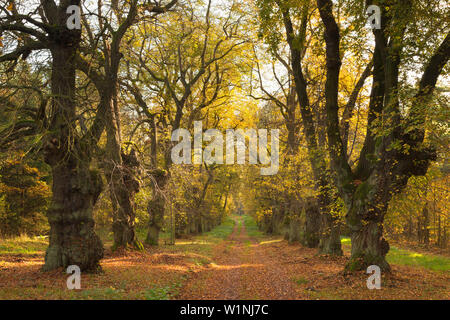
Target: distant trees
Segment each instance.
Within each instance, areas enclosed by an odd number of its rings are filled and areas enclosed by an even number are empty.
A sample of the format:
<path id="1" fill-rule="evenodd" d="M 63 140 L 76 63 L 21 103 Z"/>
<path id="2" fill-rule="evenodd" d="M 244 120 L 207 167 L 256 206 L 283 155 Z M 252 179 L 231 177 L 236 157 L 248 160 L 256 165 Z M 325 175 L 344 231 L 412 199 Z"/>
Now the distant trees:
<path id="1" fill-rule="evenodd" d="M 415 243 L 426 246 L 435 245 L 445 249 L 448 245 L 449 213 L 446 207 L 449 195 L 449 191 L 447 187 L 449 177 L 444 168 L 436 165 L 436 162 L 430 168 L 425 176 L 421 177 L 411 177 L 405 189 L 402 193 L 394 195 L 388 209 L 385 223 L 386 233 L 391 237 L 399 240 L 404 239 L 411 243 Z"/>
<path id="2" fill-rule="evenodd" d="M 179 9 L 161 20 L 162 26 L 152 21 L 145 21 L 141 29 L 134 29 L 129 42 L 129 52 L 127 53 L 129 78 L 124 83 L 132 98 L 140 117 L 139 126 L 146 128 L 150 145 L 151 161 L 148 172 L 154 185 L 153 196 L 148 202 L 149 222 L 149 230 L 146 241 L 149 244 L 157 244 L 168 200 L 164 193 L 171 175 L 172 163 L 170 156 L 171 136 L 172 131 L 182 127 L 192 131 L 194 120 L 204 120 L 209 124 L 213 123 L 216 128 L 223 117 L 215 110 L 226 103 L 235 84 L 232 80 L 239 81 L 240 76 L 233 65 L 233 54 L 237 54 L 239 48 L 245 41 L 239 33 L 241 14 L 237 5 L 229 8 L 225 18 L 220 18 L 212 12 L 212 1 L 208 1 L 205 10 L 187 4 L 180 5 Z M 207 181 L 204 186 L 205 193 L 213 177 L 211 168 L 205 167 L 203 172 L 207 173 Z M 197 215 L 198 208 L 194 207 L 189 215 Z M 200 196 L 198 207 L 202 204 L 203 196 Z M 147 34 L 154 34 L 152 38 L 147 38 Z M 157 157 L 162 151 L 163 157 Z M 196 217 L 192 220 L 202 220 Z"/>
<path id="3" fill-rule="evenodd" d="M 0 214 L 0 235 L 5 236 L 17 236 L 24 233 L 31 234 L 39 234 L 46 231 L 46 219 L 43 213 L 47 207 L 50 194 L 49 186 L 43 179 L 42 174 L 38 168 L 33 167 L 31 161 L 24 160 L 24 153 L 2 163 L 0 169 L 0 193 L 2 196 L 0 201 L 1 205 Z"/>

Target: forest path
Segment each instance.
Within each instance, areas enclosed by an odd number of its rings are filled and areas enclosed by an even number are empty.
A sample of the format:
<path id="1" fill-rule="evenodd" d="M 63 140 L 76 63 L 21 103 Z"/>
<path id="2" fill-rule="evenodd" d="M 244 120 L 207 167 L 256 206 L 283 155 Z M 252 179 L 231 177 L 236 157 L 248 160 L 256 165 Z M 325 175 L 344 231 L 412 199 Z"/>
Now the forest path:
<path id="1" fill-rule="evenodd" d="M 243 217 L 234 217 L 235 224 L 233 231 L 229 236 L 214 247 L 213 256 L 213 262 L 201 271 L 192 275 L 182 289 L 178 299 L 202 299 L 219 300 L 238 299 L 242 300 L 251 299 L 304 299 L 300 292 L 281 264 L 280 257 L 284 253 L 274 250 L 273 246 L 265 246 L 263 242 L 259 243 L 247 235 Z"/>

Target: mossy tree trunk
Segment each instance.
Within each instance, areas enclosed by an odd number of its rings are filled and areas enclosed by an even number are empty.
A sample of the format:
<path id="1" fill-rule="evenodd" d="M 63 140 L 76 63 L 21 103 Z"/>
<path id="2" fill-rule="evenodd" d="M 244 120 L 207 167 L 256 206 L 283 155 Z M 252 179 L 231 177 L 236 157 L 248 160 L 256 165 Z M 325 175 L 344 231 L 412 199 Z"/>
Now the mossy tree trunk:
<path id="1" fill-rule="evenodd" d="M 165 188 L 169 178 L 167 171 L 163 170 L 157 169 L 153 174 L 156 184 L 153 190 L 153 198 L 149 201 L 147 209 L 149 214 L 148 232 L 145 242 L 150 245 L 158 245 L 160 231 L 163 227 L 165 207 L 166 201 L 164 194 Z"/>
<path id="2" fill-rule="evenodd" d="M 45 160 L 52 168 L 52 199 L 47 214 L 50 226 L 49 245 L 45 255 L 45 263 L 42 269 L 46 271 L 71 265 L 78 265 L 82 271 L 99 271 L 99 262 L 103 255 L 103 246 L 101 241 L 94 231 L 93 209 L 102 189 L 100 174 L 90 168 L 92 144 L 98 136 L 98 131 L 93 140 L 91 136 L 81 137 L 77 129 L 77 120 L 75 96 L 75 60 L 81 36 L 81 30 L 69 30 L 65 27 L 68 16 L 66 12 L 67 2 L 62 2 L 57 8 L 44 7 L 47 16 L 53 27 L 53 32 L 49 35 L 50 49 L 52 57 L 51 89 L 52 93 L 52 116 L 48 120 L 50 133 L 46 136 L 44 150 Z"/>
<path id="3" fill-rule="evenodd" d="M 76 158 L 66 159 L 59 163 L 52 163 L 53 183 L 52 189 L 53 195 L 47 214 L 50 226 L 49 245 L 45 255 L 45 264 L 42 270 L 47 271 L 61 267 L 65 268 L 70 265 L 78 265 L 82 271 L 94 272 L 99 270 L 99 261 L 103 256 L 103 246 L 101 241 L 94 231 L 93 208 L 102 190 L 102 181 L 99 173 L 88 168 L 89 161 Z"/>
<path id="4" fill-rule="evenodd" d="M 304 55 L 304 50 L 301 48 L 306 45 L 306 36 L 309 13 L 309 5 L 302 6 L 300 23 L 298 31 L 294 30 L 294 25 L 291 18 L 289 10 L 289 6 L 280 6 L 285 29 L 286 39 L 289 46 L 291 55 L 291 67 L 295 85 L 295 89 L 299 103 L 304 135 L 308 150 L 308 157 L 313 173 L 315 184 L 315 188 L 318 194 L 317 199 L 321 216 L 325 216 L 329 215 L 329 207 L 331 200 L 327 191 L 332 183 L 329 179 L 326 157 L 325 144 L 320 144 L 320 125 L 316 125 L 321 121 L 313 113 L 314 106 L 311 105 L 308 93 L 307 82 L 303 71 L 302 62 Z M 342 254 L 340 239 L 337 241 L 334 235 L 340 231 L 336 229 L 334 224 L 329 224 L 327 229 L 331 229 L 332 232 L 321 232 L 319 237 L 324 237 L 323 241 L 331 244 L 321 248 L 330 250 L 322 253 L 335 254 L 339 255 Z M 323 219 L 325 221 L 330 221 L 334 218 L 330 216 Z"/>
<path id="5" fill-rule="evenodd" d="M 305 221 L 303 229 L 303 233 L 301 241 L 302 244 L 310 248 L 314 248 L 318 247 L 320 238 L 321 215 L 319 209 L 317 202 L 315 198 L 309 198 L 305 200 L 304 208 L 305 216 Z"/>
<path id="6" fill-rule="evenodd" d="M 387 211 L 388 195 L 384 190 L 382 180 L 386 182 L 386 177 L 380 174 L 358 185 L 352 196 L 352 201 L 346 217 L 347 224 L 351 231 L 351 238 L 352 244 L 351 257 L 346 267 L 348 271 L 364 270 L 371 265 L 377 265 L 384 271 L 390 271 L 390 267 L 386 260 L 386 255 L 389 250 L 389 244 L 383 237 L 383 223 L 384 217 Z"/>
<path id="7" fill-rule="evenodd" d="M 135 230 L 135 204 L 134 199 L 135 195 L 139 190 L 139 183 L 136 178 L 138 170 L 139 163 L 134 151 L 133 149 L 130 154 L 121 153 L 121 166 L 114 169 L 110 173 L 110 194 L 113 210 L 113 226 L 112 226 L 114 237 L 114 248 L 130 246 L 140 247 L 140 243 L 136 237 Z"/>

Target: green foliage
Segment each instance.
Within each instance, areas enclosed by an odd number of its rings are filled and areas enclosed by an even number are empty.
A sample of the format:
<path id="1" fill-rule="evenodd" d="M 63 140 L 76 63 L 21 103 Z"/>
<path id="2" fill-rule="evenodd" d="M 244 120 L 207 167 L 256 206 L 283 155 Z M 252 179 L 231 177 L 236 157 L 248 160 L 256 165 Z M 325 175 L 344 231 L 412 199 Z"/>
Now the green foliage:
<path id="1" fill-rule="evenodd" d="M 169 300 L 169 292 L 170 294 L 171 287 L 167 286 L 163 287 L 155 287 L 144 292 L 143 294 L 146 300 Z"/>
<path id="2" fill-rule="evenodd" d="M 0 200 L 2 198 L 0 210 L 0 235 L 7 236 L 16 236 L 23 233 L 32 235 L 41 234 L 48 230 L 48 226 L 45 215 L 50 195 L 50 189 L 45 181 L 43 181 L 42 174 L 37 168 L 30 166 L 22 156 L 17 158 L 5 161 L 0 168 Z"/>
<path id="3" fill-rule="evenodd" d="M 156 286 L 143 292 L 143 295 L 146 300 L 168 300 L 172 297 L 177 295 L 183 284 L 183 281 L 187 279 L 184 275 L 180 280 L 176 282 L 169 285 L 163 286 Z"/>

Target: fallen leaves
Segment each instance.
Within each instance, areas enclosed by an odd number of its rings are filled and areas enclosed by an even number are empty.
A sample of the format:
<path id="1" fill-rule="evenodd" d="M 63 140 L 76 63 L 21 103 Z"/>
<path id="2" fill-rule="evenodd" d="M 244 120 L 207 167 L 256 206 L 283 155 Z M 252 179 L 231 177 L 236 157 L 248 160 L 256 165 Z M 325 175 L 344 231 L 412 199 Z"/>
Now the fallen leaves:
<path id="1" fill-rule="evenodd" d="M 157 299 L 161 298 L 194 299 L 449 299 L 449 290 L 450 278 L 448 274 L 429 271 L 422 268 L 393 265 L 393 274 L 382 274 L 382 290 L 368 290 L 366 286 L 367 275 L 363 272 L 348 274 L 341 272 L 349 256 L 337 257 L 325 257 L 317 254 L 317 250 L 304 247 L 298 244 L 289 245 L 286 241 L 272 237 L 256 240 L 248 236 L 243 221 L 235 225 L 233 233 L 223 241 L 181 243 L 175 246 L 150 247 L 143 251 L 120 250 L 113 252 L 107 251 L 105 258 L 102 262 L 103 274 L 82 274 L 82 289 L 75 291 L 67 290 L 66 285 L 67 276 L 62 269 L 44 273 L 39 271 L 43 264 L 43 254 L 17 256 L 9 255 L 0 255 L 0 299 Z"/>

